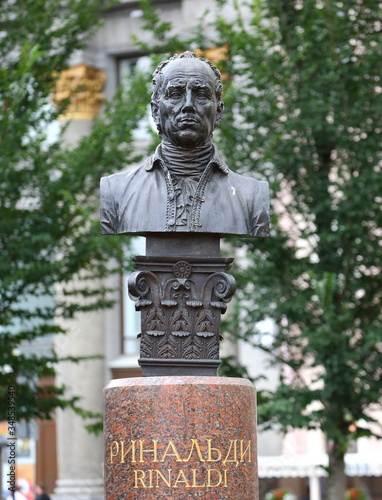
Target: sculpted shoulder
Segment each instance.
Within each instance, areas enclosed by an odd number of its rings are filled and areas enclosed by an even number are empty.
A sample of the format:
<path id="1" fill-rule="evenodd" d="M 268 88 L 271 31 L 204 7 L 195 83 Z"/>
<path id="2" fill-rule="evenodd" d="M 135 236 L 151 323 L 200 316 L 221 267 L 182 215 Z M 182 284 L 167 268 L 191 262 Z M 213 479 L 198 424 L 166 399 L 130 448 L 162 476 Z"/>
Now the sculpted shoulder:
<path id="1" fill-rule="evenodd" d="M 238 188 L 240 192 L 247 200 L 251 200 L 251 203 L 255 203 L 257 205 L 262 205 L 265 210 L 269 211 L 269 184 L 267 181 L 259 180 L 246 176 L 236 173 L 230 170 L 229 175 L 232 183 Z"/>
<path id="2" fill-rule="evenodd" d="M 101 194 L 103 189 L 109 189 L 114 197 L 117 197 L 119 193 L 123 191 L 124 187 L 128 184 L 133 181 L 135 182 L 137 177 L 142 174 L 146 173 L 145 167 L 148 162 L 147 159 L 144 163 L 134 169 L 120 172 L 106 176 L 102 177 L 100 185 L 101 187 Z"/>
<path id="3" fill-rule="evenodd" d="M 246 202 L 248 209 L 247 221 L 248 235 L 260 237 L 265 237 L 269 236 L 270 215 L 270 203 L 269 182 L 259 180 L 232 172 L 230 172 L 232 183 L 242 195 Z"/>
<path id="4" fill-rule="evenodd" d="M 146 163 L 133 170 L 120 172 L 107 176 L 101 178 L 100 185 L 100 208 L 101 234 L 120 234 L 121 219 L 122 211 L 126 205 L 135 205 L 130 202 L 133 200 L 139 198 L 141 185 L 144 185 L 144 180 L 147 173 L 145 169 Z"/>
<path id="5" fill-rule="evenodd" d="M 252 177 L 247 176 L 245 175 L 239 174 L 229 169 L 229 173 L 232 179 L 243 187 L 243 189 L 247 189 L 252 192 L 254 188 L 261 189 L 269 185 L 267 181 L 258 180 Z"/>

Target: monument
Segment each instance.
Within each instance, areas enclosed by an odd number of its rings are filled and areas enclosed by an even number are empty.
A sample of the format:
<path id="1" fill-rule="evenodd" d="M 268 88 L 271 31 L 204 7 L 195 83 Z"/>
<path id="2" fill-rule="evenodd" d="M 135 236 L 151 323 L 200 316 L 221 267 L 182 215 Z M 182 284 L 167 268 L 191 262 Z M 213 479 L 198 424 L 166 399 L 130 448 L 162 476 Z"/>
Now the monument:
<path id="1" fill-rule="evenodd" d="M 255 388 L 248 380 L 216 377 L 219 364 L 220 318 L 235 291 L 235 279 L 227 272 L 233 259 L 220 258 L 220 238 L 227 236 L 267 237 L 269 229 L 269 189 L 267 183 L 232 172 L 219 155 L 212 142 L 213 131 L 220 121 L 223 109 L 221 74 L 208 60 L 196 57 L 192 52 L 186 52 L 161 63 L 153 74 L 152 114 L 162 141 L 155 153 L 134 171 L 115 174 L 101 179 L 101 233 L 111 235 L 142 235 L 146 237 L 146 255 L 133 257 L 136 270 L 129 278 L 129 292 L 141 313 L 140 364 L 144 378 L 115 380 L 105 389 L 105 480 L 107 500 L 166 498 L 173 500 L 193 498 L 257 500 Z"/>

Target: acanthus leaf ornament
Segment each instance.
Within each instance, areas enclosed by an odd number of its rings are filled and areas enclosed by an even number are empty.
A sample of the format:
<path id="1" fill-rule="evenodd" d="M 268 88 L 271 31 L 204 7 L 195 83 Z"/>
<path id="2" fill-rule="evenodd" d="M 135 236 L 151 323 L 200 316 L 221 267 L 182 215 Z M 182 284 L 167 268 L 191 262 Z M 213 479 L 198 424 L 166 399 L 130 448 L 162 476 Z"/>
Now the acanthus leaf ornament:
<path id="1" fill-rule="evenodd" d="M 168 261 L 146 257 L 135 257 L 135 265 L 138 270 L 130 276 L 128 286 L 130 295 L 136 302 L 136 309 L 141 311 L 141 366 L 152 363 L 156 366 L 163 362 L 179 365 L 192 362 L 205 364 L 210 361 L 214 363 L 215 369 L 219 362 L 220 324 L 220 316 L 224 313 L 236 287 L 234 278 L 225 272 L 228 262 L 224 259 L 204 258 L 201 264 L 196 257 L 188 260 Z"/>

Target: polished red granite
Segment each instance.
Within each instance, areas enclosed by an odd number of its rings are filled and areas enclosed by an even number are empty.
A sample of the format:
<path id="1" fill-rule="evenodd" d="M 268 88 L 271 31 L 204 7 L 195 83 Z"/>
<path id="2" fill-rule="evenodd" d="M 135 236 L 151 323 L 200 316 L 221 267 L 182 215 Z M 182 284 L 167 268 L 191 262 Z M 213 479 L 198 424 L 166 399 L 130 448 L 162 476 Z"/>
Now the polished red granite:
<path id="1" fill-rule="evenodd" d="M 105 476 L 106 500 L 184 500 L 188 499 L 219 500 L 258 500 L 255 388 L 248 380 L 220 377 L 151 377 L 113 380 L 105 390 Z"/>

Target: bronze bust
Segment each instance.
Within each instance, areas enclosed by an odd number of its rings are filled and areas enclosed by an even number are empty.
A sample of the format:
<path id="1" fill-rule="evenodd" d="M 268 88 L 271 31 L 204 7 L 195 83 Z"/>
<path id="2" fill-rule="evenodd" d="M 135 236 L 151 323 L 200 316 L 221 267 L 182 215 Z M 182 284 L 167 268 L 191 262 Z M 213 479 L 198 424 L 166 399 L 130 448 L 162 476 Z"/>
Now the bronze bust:
<path id="1" fill-rule="evenodd" d="M 101 179 L 101 207 L 100 214 L 102 234 L 127 234 L 146 235 L 165 232 L 194 232 L 220 235 L 269 236 L 269 183 L 240 175 L 230 170 L 218 154 L 212 142 L 213 131 L 220 121 L 223 109 L 221 74 L 207 59 L 198 58 L 193 52 L 186 52 L 161 63 L 153 74 L 152 114 L 162 141 L 155 153 L 134 171 L 122 172 Z"/>

